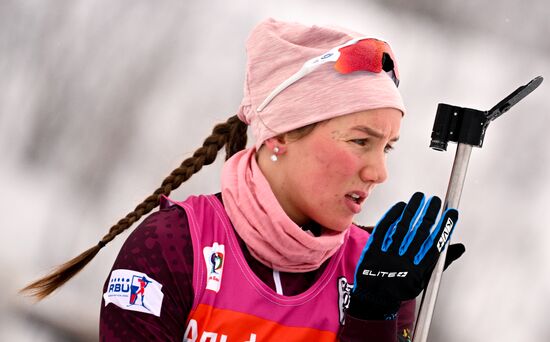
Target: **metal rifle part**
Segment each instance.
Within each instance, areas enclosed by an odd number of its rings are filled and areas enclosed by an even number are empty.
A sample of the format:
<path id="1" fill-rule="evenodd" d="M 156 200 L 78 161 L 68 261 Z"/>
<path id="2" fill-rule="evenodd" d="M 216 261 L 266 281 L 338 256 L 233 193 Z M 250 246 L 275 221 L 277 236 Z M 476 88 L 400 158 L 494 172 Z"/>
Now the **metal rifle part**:
<path id="1" fill-rule="evenodd" d="M 441 151 L 446 150 L 449 140 L 458 144 L 443 208 L 443 212 L 448 208 L 458 208 L 459 203 L 465 179 L 471 151 L 473 146 L 482 147 L 484 136 L 489 123 L 503 114 L 538 87 L 543 82 L 543 77 L 538 76 L 525 85 L 520 87 L 513 92 L 488 111 L 482 111 L 439 103 L 432 133 L 431 148 Z M 423 294 L 417 319 L 414 327 L 413 342 L 426 342 L 436 302 L 438 291 L 441 281 L 447 250 L 444 249 L 435 267 L 427 288 Z"/>
<path id="2" fill-rule="evenodd" d="M 438 261 L 431 276 L 429 284 L 423 294 L 417 319 L 415 325 L 413 337 L 413 342 L 426 342 L 437 298 L 438 290 L 441 282 L 445 259 L 447 254 L 447 247 L 441 253 Z M 443 211 L 449 208 L 458 208 L 459 203 L 465 179 L 470 156 L 473 147 L 469 144 L 458 144 L 454 162 L 443 208 Z"/>
<path id="3" fill-rule="evenodd" d="M 482 147 L 486 130 L 490 122 L 502 115 L 514 105 L 524 98 L 542 83 L 543 78 L 540 76 L 535 78 L 527 84 L 518 88 L 491 109 L 487 111 L 483 111 L 440 103 L 438 106 L 431 137 L 430 147 L 434 149 L 444 151 L 447 147 L 449 141 L 458 143 L 462 143 L 478 147 Z"/>
<path id="4" fill-rule="evenodd" d="M 487 112 L 486 116 L 489 122 L 492 121 L 500 116 L 510 109 L 513 106 L 527 96 L 541 84 L 544 77 L 538 76 L 525 85 L 521 86 Z"/>

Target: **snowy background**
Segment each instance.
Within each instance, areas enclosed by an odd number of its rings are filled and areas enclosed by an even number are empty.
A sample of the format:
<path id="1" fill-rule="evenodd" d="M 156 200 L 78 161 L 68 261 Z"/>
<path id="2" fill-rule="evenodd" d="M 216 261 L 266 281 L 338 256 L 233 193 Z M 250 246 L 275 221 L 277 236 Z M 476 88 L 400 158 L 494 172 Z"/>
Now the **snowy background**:
<path id="1" fill-rule="evenodd" d="M 445 154 L 428 149 L 434 115 L 439 102 L 485 110 L 539 74 L 547 78 L 541 87 L 489 127 L 483 149 L 474 149 L 460 206 L 461 218 L 453 240 L 465 243 L 468 252 L 445 273 L 429 341 L 544 341 L 550 337 L 550 249 L 546 248 L 550 233 L 545 217 L 550 200 L 549 160 L 550 94 L 550 8 L 544 0 L 520 1 L 429 0 L 329 1 L 320 0 L 216 1 L 75 0 L 71 1 L 5 0 L 0 2 L 0 221 L 3 236 L 0 251 L 0 341 L 96 341 L 102 285 L 127 232 L 106 247 L 80 275 L 49 298 L 37 304 L 16 294 L 25 284 L 98 242 L 108 229 L 154 190 L 166 175 L 199 146 L 215 124 L 234 114 L 241 100 L 245 64 L 244 43 L 250 30 L 266 17 L 316 24 L 340 25 L 390 42 L 398 58 L 402 80 L 400 88 L 408 109 L 398 147 L 389 157 L 390 180 L 378 188 L 357 221 L 373 225 L 392 203 L 407 199 L 416 189 L 444 197 L 455 148 L 453 144 Z M 171 195 L 182 200 L 189 194 L 218 192 L 221 161 L 217 161 Z"/>

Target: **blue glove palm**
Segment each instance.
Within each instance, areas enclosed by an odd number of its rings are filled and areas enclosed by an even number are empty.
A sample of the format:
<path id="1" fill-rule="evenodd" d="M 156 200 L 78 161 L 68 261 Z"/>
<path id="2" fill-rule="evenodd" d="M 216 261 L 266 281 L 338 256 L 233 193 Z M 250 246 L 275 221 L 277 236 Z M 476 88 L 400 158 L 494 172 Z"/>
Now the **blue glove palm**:
<path id="1" fill-rule="evenodd" d="M 378 223 L 364 249 L 356 269 L 354 287 L 351 296 L 349 312 L 355 317 L 367 319 L 390 319 L 394 317 L 402 301 L 415 298 L 427 285 L 432 272 L 442 251 L 445 247 L 453 230 L 458 218 L 458 212 L 454 209 L 449 209 L 444 212 L 435 229 L 431 231 L 439 212 L 441 205 L 441 200 L 437 197 L 432 197 L 426 202 L 423 193 L 415 193 L 411 198 L 408 204 L 401 202 L 393 206 Z"/>

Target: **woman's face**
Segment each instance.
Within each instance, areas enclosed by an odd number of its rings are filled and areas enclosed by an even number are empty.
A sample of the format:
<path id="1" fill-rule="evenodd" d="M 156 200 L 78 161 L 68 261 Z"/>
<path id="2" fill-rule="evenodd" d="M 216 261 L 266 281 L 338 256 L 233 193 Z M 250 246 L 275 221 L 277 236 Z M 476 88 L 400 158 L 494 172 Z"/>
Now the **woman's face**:
<path id="1" fill-rule="evenodd" d="M 281 179 L 278 189 L 273 189 L 284 210 L 297 224 L 302 225 L 312 220 L 327 228 L 338 231 L 345 230 L 352 222 L 353 217 L 361 211 L 362 205 L 377 184 L 383 183 L 387 179 L 386 156 L 398 139 L 402 114 L 399 110 L 391 108 L 381 108 L 346 115 L 332 119 L 317 125 L 313 131 L 304 137 L 294 141 L 287 138 L 284 152 L 274 166 Z"/>

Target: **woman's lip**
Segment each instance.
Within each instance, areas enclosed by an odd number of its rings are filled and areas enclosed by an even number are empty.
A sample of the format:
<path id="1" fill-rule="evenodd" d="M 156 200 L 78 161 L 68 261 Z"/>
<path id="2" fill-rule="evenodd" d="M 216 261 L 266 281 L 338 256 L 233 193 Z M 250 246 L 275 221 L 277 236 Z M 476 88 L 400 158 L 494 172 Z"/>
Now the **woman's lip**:
<path id="1" fill-rule="evenodd" d="M 345 196 L 345 203 L 352 213 L 357 214 L 361 211 L 362 208 L 361 205 L 362 200 L 360 199 L 359 203 L 358 203 L 350 197 L 349 196 Z"/>
<path id="2" fill-rule="evenodd" d="M 359 204 L 363 203 L 368 197 L 368 193 L 363 191 L 352 191 L 347 194 L 349 197 L 352 193 L 353 194 L 357 196 L 358 196 L 357 200 Z"/>

